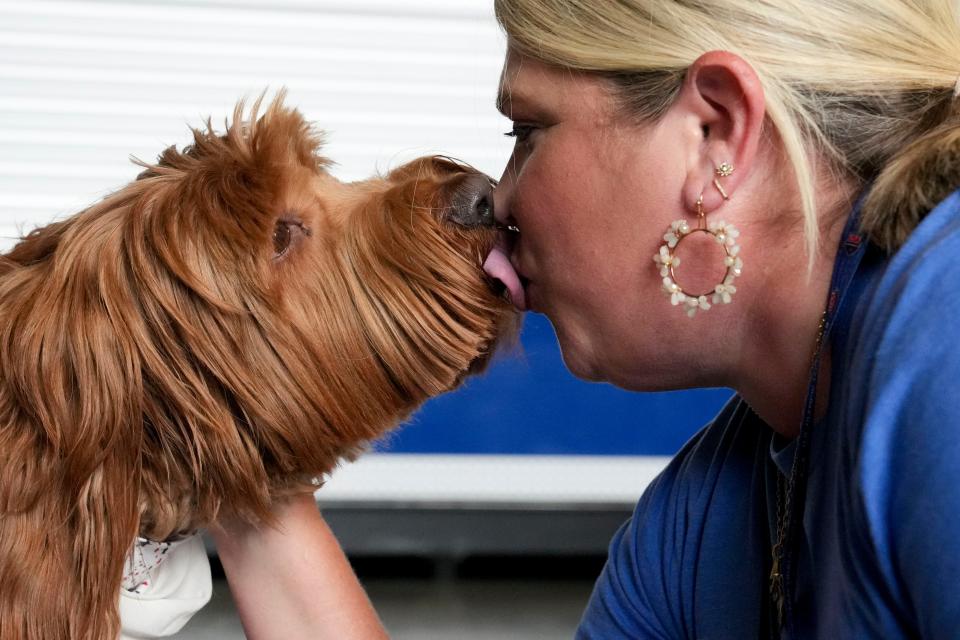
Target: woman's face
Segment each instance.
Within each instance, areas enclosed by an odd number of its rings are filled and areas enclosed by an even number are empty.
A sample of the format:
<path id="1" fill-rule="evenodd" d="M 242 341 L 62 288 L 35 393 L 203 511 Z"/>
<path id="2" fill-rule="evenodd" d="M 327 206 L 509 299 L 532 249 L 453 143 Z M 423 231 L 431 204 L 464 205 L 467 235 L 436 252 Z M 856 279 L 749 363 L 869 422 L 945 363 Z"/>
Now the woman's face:
<path id="1" fill-rule="evenodd" d="M 502 74 L 498 107 L 514 124 L 515 146 L 496 193 L 497 218 L 520 228 L 510 259 L 524 281 L 528 309 L 546 314 L 555 328 L 566 365 L 577 377 L 605 380 L 630 388 L 667 388 L 676 384 L 661 374 L 672 356 L 666 339 L 677 335 L 676 324 L 690 321 L 661 294 L 661 280 L 652 259 L 671 220 L 693 217 L 682 208 L 681 192 L 689 161 L 689 149 L 698 147 L 699 123 L 679 121 L 669 113 L 652 125 L 636 125 L 619 114 L 606 82 L 596 77 L 553 68 L 509 50 Z"/>

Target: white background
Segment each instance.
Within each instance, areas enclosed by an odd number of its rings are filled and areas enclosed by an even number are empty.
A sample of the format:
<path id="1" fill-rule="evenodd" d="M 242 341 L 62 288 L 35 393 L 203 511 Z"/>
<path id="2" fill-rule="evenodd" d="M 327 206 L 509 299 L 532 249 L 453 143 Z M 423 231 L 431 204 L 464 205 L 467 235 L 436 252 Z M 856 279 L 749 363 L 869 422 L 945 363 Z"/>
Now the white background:
<path id="1" fill-rule="evenodd" d="M 289 90 L 288 102 L 329 133 L 327 154 L 339 164 L 332 171 L 343 180 L 359 179 L 428 152 L 453 155 L 498 178 L 509 153 L 510 141 L 500 134 L 510 127 L 493 106 L 505 41 L 492 16 L 492 0 L 244 0 L 88 1 L 0 0 L 0 250 L 8 250 L 16 236 L 36 225 L 77 211 L 134 178 L 140 170 L 129 162 L 129 155 L 152 161 L 166 145 L 189 141 L 187 125 L 200 126 L 208 115 L 220 127 L 238 99 L 285 87 Z"/>

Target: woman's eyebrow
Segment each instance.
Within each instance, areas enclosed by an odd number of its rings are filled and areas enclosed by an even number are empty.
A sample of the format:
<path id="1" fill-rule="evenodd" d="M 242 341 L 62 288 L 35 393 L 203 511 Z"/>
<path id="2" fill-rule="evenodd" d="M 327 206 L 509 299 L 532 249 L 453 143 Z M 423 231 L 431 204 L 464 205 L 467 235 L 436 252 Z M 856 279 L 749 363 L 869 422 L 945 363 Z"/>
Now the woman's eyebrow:
<path id="1" fill-rule="evenodd" d="M 503 115 L 508 118 L 512 118 L 514 109 L 516 108 L 532 115 L 540 115 L 544 110 L 538 106 L 536 101 L 527 97 L 523 93 L 513 90 L 508 87 L 501 86 L 496 99 L 496 109 Z"/>

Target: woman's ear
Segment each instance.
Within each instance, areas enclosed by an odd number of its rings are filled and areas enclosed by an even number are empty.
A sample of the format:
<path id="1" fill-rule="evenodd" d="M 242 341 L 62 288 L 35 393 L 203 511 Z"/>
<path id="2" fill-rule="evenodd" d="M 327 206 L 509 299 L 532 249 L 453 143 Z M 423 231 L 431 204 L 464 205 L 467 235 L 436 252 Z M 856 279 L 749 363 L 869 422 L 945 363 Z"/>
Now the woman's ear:
<path id="1" fill-rule="evenodd" d="M 753 68 L 739 56 L 725 51 L 712 51 L 701 55 L 688 69 L 676 106 L 684 110 L 699 127 L 700 144 L 691 149 L 683 195 L 684 204 L 688 211 L 695 211 L 698 198 L 702 195 L 704 212 L 715 210 L 723 204 L 724 194 L 731 197 L 749 173 L 756 158 L 765 115 L 764 93 L 760 80 Z M 732 166 L 732 174 L 723 177 L 717 176 L 716 171 L 724 162 Z M 715 178 L 720 183 L 719 189 L 714 183 Z"/>

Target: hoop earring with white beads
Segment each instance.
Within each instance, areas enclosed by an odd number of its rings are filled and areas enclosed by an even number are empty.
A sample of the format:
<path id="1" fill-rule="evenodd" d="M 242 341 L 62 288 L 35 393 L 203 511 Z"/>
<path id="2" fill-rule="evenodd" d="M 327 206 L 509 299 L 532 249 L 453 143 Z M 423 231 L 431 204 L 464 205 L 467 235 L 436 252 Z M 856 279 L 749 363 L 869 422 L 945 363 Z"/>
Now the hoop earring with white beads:
<path id="1" fill-rule="evenodd" d="M 716 304 L 729 304 L 737 290 L 734 282 L 742 273 L 743 263 L 740 255 L 740 245 L 736 242 L 740 232 L 732 225 L 722 221 L 706 223 L 703 207 L 703 194 L 696 203 L 698 223 L 696 228 L 691 228 L 687 220 L 675 220 L 663 237 L 664 243 L 652 260 L 659 266 L 659 273 L 663 280 L 662 290 L 669 298 L 672 305 L 682 307 L 688 317 L 694 317 L 698 311 L 706 311 Z M 683 289 L 677 282 L 675 269 L 680 266 L 680 260 L 676 253 L 677 246 L 686 238 L 695 233 L 706 233 L 712 236 L 724 251 L 724 263 L 726 270 L 723 280 L 711 290 L 698 295 Z M 727 177 L 734 172 L 731 163 L 725 162 L 716 168 L 714 184 L 725 200 L 729 199 L 719 182 L 719 178 Z"/>

